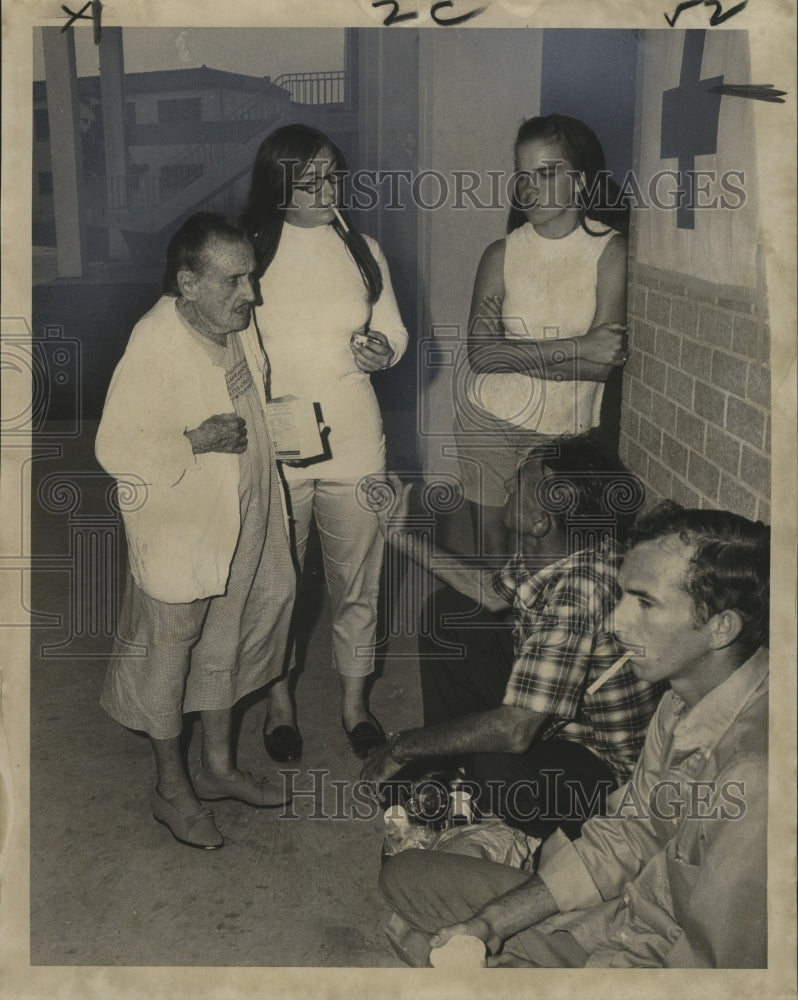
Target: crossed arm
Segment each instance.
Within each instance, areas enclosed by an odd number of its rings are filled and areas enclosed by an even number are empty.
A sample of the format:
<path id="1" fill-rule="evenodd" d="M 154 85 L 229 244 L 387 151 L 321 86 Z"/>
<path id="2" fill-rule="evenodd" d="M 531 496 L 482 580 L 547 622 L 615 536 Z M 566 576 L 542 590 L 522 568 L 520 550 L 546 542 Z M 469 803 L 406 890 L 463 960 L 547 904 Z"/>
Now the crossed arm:
<path id="1" fill-rule="evenodd" d="M 541 378 L 571 381 L 606 381 L 614 368 L 624 364 L 628 347 L 626 333 L 626 240 L 619 235 L 609 240 L 598 262 L 595 313 L 589 329 L 584 335 L 567 339 L 518 340 L 506 338 L 502 321 L 504 295 L 504 240 L 497 241 L 487 248 L 479 264 L 473 290 L 468 333 L 468 356 L 471 369 L 478 373 L 517 372 Z"/>

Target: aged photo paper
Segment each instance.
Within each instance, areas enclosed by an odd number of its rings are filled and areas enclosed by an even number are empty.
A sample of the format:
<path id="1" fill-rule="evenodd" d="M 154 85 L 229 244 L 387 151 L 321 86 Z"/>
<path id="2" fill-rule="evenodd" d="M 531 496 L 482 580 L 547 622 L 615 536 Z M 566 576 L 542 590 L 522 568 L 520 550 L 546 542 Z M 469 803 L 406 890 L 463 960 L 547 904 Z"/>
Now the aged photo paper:
<path id="1" fill-rule="evenodd" d="M 451 0 L 245 0 L 229 5 L 173 0 L 60 5 L 56 0 L 11 0 L 3 6 L 0 619 L 0 999 L 115 998 L 430 997 L 795 997 L 796 993 L 796 341 L 796 9 L 791 0 L 600 0 Z M 163 233 L 199 206 L 237 217 L 246 195 L 254 152 L 272 124 L 301 118 L 334 136 L 359 175 L 352 218 L 384 251 L 410 344 L 395 370 L 373 378 L 386 430 L 388 466 L 419 486 L 436 481 L 437 510 L 456 515 L 451 411 L 474 276 L 483 249 L 505 233 L 513 139 L 524 118 L 556 111 L 588 120 L 604 144 L 608 167 L 632 203 L 628 300 L 631 352 L 624 380 L 606 405 L 623 461 L 645 481 L 651 499 L 670 497 L 688 506 L 723 507 L 772 525 L 770 764 L 768 840 L 769 968 L 756 970 L 407 969 L 382 935 L 390 914 L 378 891 L 382 817 L 350 797 L 359 769 L 340 730 L 337 687 L 321 675 L 299 678 L 300 711 L 316 685 L 319 704 L 300 719 L 307 742 L 306 762 L 294 766 L 295 791 L 325 787 L 324 803 L 307 790 L 290 819 L 224 802 L 215 813 L 231 827 L 227 850 L 205 854 L 174 844 L 150 816 L 151 759 L 147 743 L 104 715 L 97 700 L 115 631 L 125 548 L 118 507 L 93 456 L 93 439 L 112 372 L 133 326 L 159 294 Z M 409 583 L 387 573 L 387 624 L 371 705 L 393 732 L 422 724 Z M 257 774 L 267 766 L 260 734 L 264 705 L 248 698 L 240 749 Z M 53 135 L 47 106 L 54 100 L 79 108 L 72 145 Z M 300 629 L 318 661 L 326 657 L 316 635 L 330 613 L 313 607 Z M 669 204 L 676 171 L 695 171 L 692 208 Z M 97 69 L 122 88 L 117 143 Z M 318 552 L 314 596 L 323 604 L 323 573 Z M 96 34 L 111 54 L 102 65 Z M 208 190 L 190 193 L 204 175 Z"/>

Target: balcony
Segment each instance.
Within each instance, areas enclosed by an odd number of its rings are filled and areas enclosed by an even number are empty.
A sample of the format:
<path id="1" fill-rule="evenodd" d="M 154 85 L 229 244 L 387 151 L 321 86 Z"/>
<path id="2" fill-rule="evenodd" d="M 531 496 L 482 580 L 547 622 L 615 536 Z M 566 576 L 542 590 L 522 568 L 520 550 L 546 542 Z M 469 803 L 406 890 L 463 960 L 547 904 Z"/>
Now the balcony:
<path id="1" fill-rule="evenodd" d="M 164 145 L 193 140 L 180 154 L 151 173 L 139 166 L 139 172 L 128 171 L 127 176 L 95 176 L 85 178 L 89 205 L 89 224 L 113 227 L 122 231 L 132 246 L 148 235 L 157 234 L 183 216 L 201 208 L 216 207 L 226 210 L 232 186 L 250 170 L 258 147 L 263 139 L 279 125 L 300 117 L 312 124 L 323 124 L 327 115 L 351 112 L 352 126 L 355 120 L 349 75 L 344 70 L 284 74 L 271 82 L 270 92 L 253 96 L 238 108 L 229 120 L 165 124 L 140 124 L 128 126 L 128 146 Z M 274 86 L 284 93 L 275 95 Z"/>
<path id="2" fill-rule="evenodd" d="M 352 102 L 348 92 L 349 78 L 345 71 L 304 72 L 284 74 L 273 81 L 275 85 L 281 87 L 289 92 L 292 103 L 308 106 L 331 105 L 348 105 Z"/>

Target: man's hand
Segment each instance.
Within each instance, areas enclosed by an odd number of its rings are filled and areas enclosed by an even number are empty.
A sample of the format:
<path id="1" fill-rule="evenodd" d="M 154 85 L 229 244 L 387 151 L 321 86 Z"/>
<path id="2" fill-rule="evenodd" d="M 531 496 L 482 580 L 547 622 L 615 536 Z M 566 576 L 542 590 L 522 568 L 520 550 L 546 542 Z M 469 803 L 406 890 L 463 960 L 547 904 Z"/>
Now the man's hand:
<path id="1" fill-rule="evenodd" d="M 215 415 L 208 418 L 194 430 L 187 430 L 183 433 L 190 440 L 194 454 L 213 452 L 241 454 L 247 450 L 247 436 L 245 420 L 233 413 Z"/>
<path id="2" fill-rule="evenodd" d="M 430 948 L 440 948 L 454 937 L 460 935 L 465 935 L 478 938 L 483 941 L 491 954 L 495 954 L 501 947 L 503 942 L 495 933 L 487 920 L 479 916 L 475 916 L 469 920 L 442 928 L 430 940 Z"/>
<path id="3" fill-rule="evenodd" d="M 388 780 L 401 770 L 403 764 L 397 762 L 389 755 L 393 741 L 389 740 L 387 744 L 376 747 L 365 760 L 361 770 L 360 779 L 365 782 L 371 783 L 376 787 Z"/>
<path id="4" fill-rule="evenodd" d="M 375 330 L 367 330 L 367 342 L 363 345 L 353 340 L 350 345 L 357 367 L 362 371 L 370 373 L 388 368 L 395 354 L 386 337 L 382 332 Z"/>
<path id="5" fill-rule="evenodd" d="M 508 939 L 558 912 L 559 908 L 550 891 L 540 877 L 536 874 L 485 905 L 468 921 L 443 928 L 430 940 L 431 947 L 440 947 L 453 936 L 466 934 L 477 937 L 485 943 L 490 954 L 496 956 Z M 490 967 L 524 965 L 511 956 L 487 960 Z"/>
<path id="6" fill-rule="evenodd" d="M 575 339 L 580 358 L 595 364 L 618 366 L 625 364 L 628 354 L 628 344 L 627 327 L 617 323 L 605 323 L 597 326 L 588 331 L 585 335 Z"/>

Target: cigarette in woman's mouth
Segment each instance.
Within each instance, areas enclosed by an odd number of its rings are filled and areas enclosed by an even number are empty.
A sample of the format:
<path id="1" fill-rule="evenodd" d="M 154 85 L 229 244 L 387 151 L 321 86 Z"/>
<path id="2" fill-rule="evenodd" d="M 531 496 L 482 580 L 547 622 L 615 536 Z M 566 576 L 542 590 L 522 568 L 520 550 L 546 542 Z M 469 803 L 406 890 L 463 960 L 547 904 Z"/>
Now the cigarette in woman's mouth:
<path id="1" fill-rule="evenodd" d="M 586 694 L 592 695 L 612 677 L 634 656 L 634 652 L 630 650 L 626 652 L 597 678 L 586 690 Z"/>
<path id="2" fill-rule="evenodd" d="M 349 228 L 343 219 L 337 208 L 334 206 L 332 206 L 332 210 L 337 220 L 345 232 L 349 232 Z"/>

